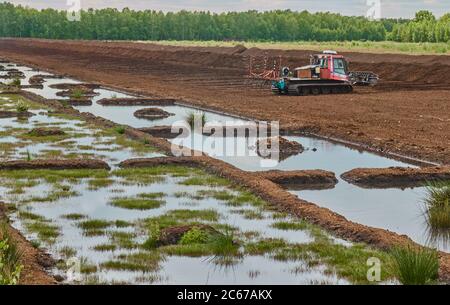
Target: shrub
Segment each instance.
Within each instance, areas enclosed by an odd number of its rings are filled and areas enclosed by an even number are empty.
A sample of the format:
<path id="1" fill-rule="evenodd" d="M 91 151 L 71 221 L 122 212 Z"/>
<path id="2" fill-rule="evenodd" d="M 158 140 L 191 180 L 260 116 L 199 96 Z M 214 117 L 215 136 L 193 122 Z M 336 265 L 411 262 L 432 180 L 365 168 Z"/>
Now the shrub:
<path id="1" fill-rule="evenodd" d="M 23 113 L 28 111 L 29 110 L 29 106 L 23 101 L 21 101 L 23 100 L 19 101 L 16 107 L 16 111 L 20 113 Z"/>
<path id="2" fill-rule="evenodd" d="M 392 252 L 394 259 L 395 268 L 400 282 L 406 285 L 423 285 L 432 283 L 438 279 L 439 261 L 437 251 L 423 248 L 421 249 L 415 249 L 409 246 L 407 247 L 398 247 L 393 249 Z"/>

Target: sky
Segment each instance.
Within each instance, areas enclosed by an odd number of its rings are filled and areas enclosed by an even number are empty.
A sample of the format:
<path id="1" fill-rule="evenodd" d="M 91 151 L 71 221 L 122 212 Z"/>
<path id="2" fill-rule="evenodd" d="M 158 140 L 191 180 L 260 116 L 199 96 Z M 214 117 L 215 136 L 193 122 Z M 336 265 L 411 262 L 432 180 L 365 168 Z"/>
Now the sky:
<path id="1" fill-rule="evenodd" d="M 430 10 L 438 17 L 450 11 L 450 0 L 108 0 L 7 0 L 9 2 L 40 9 L 45 8 L 66 9 L 74 5 L 69 3 L 80 1 L 82 8 L 97 8 L 114 7 L 120 9 L 127 7 L 138 10 L 148 9 L 165 11 L 194 10 L 208 10 L 214 12 L 257 10 L 290 9 L 297 11 L 307 10 L 311 12 L 326 11 L 357 16 L 366 15 L 370 7 L 367 3 L 370 2 L 381 1 L 380 14 L 380 18 L 410 18 L 414 17 L 415 12 L 422 9 Z"/>

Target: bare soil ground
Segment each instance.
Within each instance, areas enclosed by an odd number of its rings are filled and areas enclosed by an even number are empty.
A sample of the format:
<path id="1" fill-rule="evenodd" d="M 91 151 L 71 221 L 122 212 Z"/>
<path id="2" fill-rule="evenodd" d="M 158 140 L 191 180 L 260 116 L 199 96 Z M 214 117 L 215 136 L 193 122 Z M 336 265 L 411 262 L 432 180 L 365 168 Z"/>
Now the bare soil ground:
<path id="1" fill-rule="evenodd" d="M 389 151 L 448 164 L 450 160 L 450 89 L 450 56 L 413 56 L 392 54 L 344 53 L 350 61 L 352 70 L 372 70 L 383 78 L 377 88 L 357 88 L 355 93 L 348 95 L 301 97 L 272 96 L 270 90 L 249 86 L 245 82 L 246 66 L 249 56 L 283 56 L 283 65 L 298 66 L 307 63 L 311 51 L 291 51 L 236 48 L 180 47 L 124 42 L 66 41 L 19 39 L 1 39 L 0 44 L 0 57 L 18 61 L 63 74 L 68 74 L 86 80 L 150 95 L 177 98 L 196 105 L 258 119 L 279 120 L 286 129 L 309 131 L 352 141 L 385 151 Z"/>
<path id="2" fill-rule="evenodd" d="M 406 187 L 420 186 L 432 181 L 441 181 L 450 180 L 450 167 L 436 167 L 414 168 L 392 167 L 390 168 L 356 168 L 341 175 L 342 178 L 348 182 L 356 184 L 365 187 L 391 187 L 400 185 Z"/>

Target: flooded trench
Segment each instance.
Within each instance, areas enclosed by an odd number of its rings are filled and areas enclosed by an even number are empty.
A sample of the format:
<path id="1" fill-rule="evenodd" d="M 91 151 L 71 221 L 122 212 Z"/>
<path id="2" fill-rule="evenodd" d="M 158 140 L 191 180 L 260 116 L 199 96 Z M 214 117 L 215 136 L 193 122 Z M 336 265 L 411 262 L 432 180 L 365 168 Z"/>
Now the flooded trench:
<path id="1" fill-rule="evenodd" d="M 290 190 L 299 197 L 335 211 L 350 220 L 366 225 L 390 230 L 400 234 L 405 234 L 420 244 L 435 247 L 448 253 L 450 248 L 445 237 L 435 236 L 433 232 L 429 230 L 424 214 L 424 208 L 425 188 L 421 187 L 406 189 L 366 189 L 347 183 L 338 177 L 344 172 L 359 167 L 411 166 L 411 165 L 367 152 L 355 150 L 342 145 L 315 138 L 295 136 L 285 138 L 301 143 L 305 148 L 305 152 L 282 161 L 274 168 L 261 168 L 261 159 L 256 153 L 255 143 L 249 143 L 248 139 L 241 139 L 229 138 L 224 139 L 225 146 L 236 145 L 236 141 L 240 141 L 253 151 L 250 156 L 240 157 L 211 155 L 215 158 L 220 159 L 246 171 L 257 171 L 274 169 L 287 170 L 310 169 L 322 169 L 334 172 L 340 181 L 335 188 L 324 190 Z M 95 90 L 99 95 L 93 97 L 93 106 L 76 106 L 80 111 L 89 112 L 113 121 L 119 124 L 129 125 L 136 128 L 169 125 L 175 122 L 184 120 L 188 114 L 192 112 L 193 108 L 178 105 L 158 107 L 175 115 L 165 119 L 151 121 L 135 118 L 133 113 L 145 106 L 103 106 L 96 103 L 100 98 L 131 97 L 133 96 L 102 88 Z M 49 99 L 60 98 L 56 96 L 57 91 L 47 86 L 51 84 L 78 82 L 72 79 L 47 79 L 44 84 L 44 89 L 26 89 Z M 195 266 L 209 274 L 211 270 L 221 269 L 204 263 L 201 258 L 192 258 L 192 266 L 183 265 L 185 269 L 175 280 L 168 281 L 178 283 L 188 283 L 190 279 L 183 280 L 183 275 Z M 205 111 L 208 121 L 216 121 L 221 122 L 234 121 L 238 124 L 245 124 L 245 120 L 238 119 L 228 116 Z M 163 270 L 178 270 L 179 263 L 191 258 L 180 257 L 178 263 L 174 260 L 165 261 Z M 249 270 L 232 268 L 229 279 L 237 277 L 242 280 L 245 273 L 249 274 Z M 27 77 L 22 81 L 25 85 L 30 77 L 36 74 L 44 74 L 25 67 L 15 67 L 24 72 Z M 220 274 L 215 278 L 213 271 L 208 278 L 212 284 L 225 280 Z M 263 258 L 259 257 L 246 260 L 245 266 L 256 264 Z M 271 224 L 262 222 L 260 218 L 257 225 L 266 228 Z M 279 274 L 280 266 L 266 272 Z M 264 283 L 264 277 L 260 277 L 261 283 Z M 210 152 L 206 147 L 205 152 Z M 287 278 L 285 273 L 282 277 Z"/>

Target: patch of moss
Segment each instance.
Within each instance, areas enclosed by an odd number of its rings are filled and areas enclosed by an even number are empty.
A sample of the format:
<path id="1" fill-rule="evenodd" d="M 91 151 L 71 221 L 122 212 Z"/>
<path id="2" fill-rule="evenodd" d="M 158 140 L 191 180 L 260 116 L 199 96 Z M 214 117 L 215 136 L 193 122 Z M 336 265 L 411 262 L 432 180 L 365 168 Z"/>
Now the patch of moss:
<path id="1" fill-rule="evenodd" d="M 79 220 L 88 218 L 88 216 L 86 215 L 75 213 L 70 213 L 72 214 L 67 214 L 60 216 L 63 218 L 68 220 L 72 220 L 77 221 Z"/>
<path id="2" fill-rule="evenodd" d="M 128 255 L 121 255 L 115 260 L 108 261 L 101 264 L 101 268 L 107 270 L 131 271 L 150 272 L 154 272 L 158 271 L 160 267 L 160 263 L 163 258 L 157 251 L 153 251 L 151 252 L 140 252 Z"/>
<path id="3" fill-rule="evenodd" d="M 160 199 L 166 195 L 163 193 L 143 193 L 138 195 L 135 197 L 117 197 L 112 199 L 110 203 L 113 206 L 127 209 L 142 210 L 146 210 L 155 209 L 160 207 L 165 204 L 165 201 Z"/>

